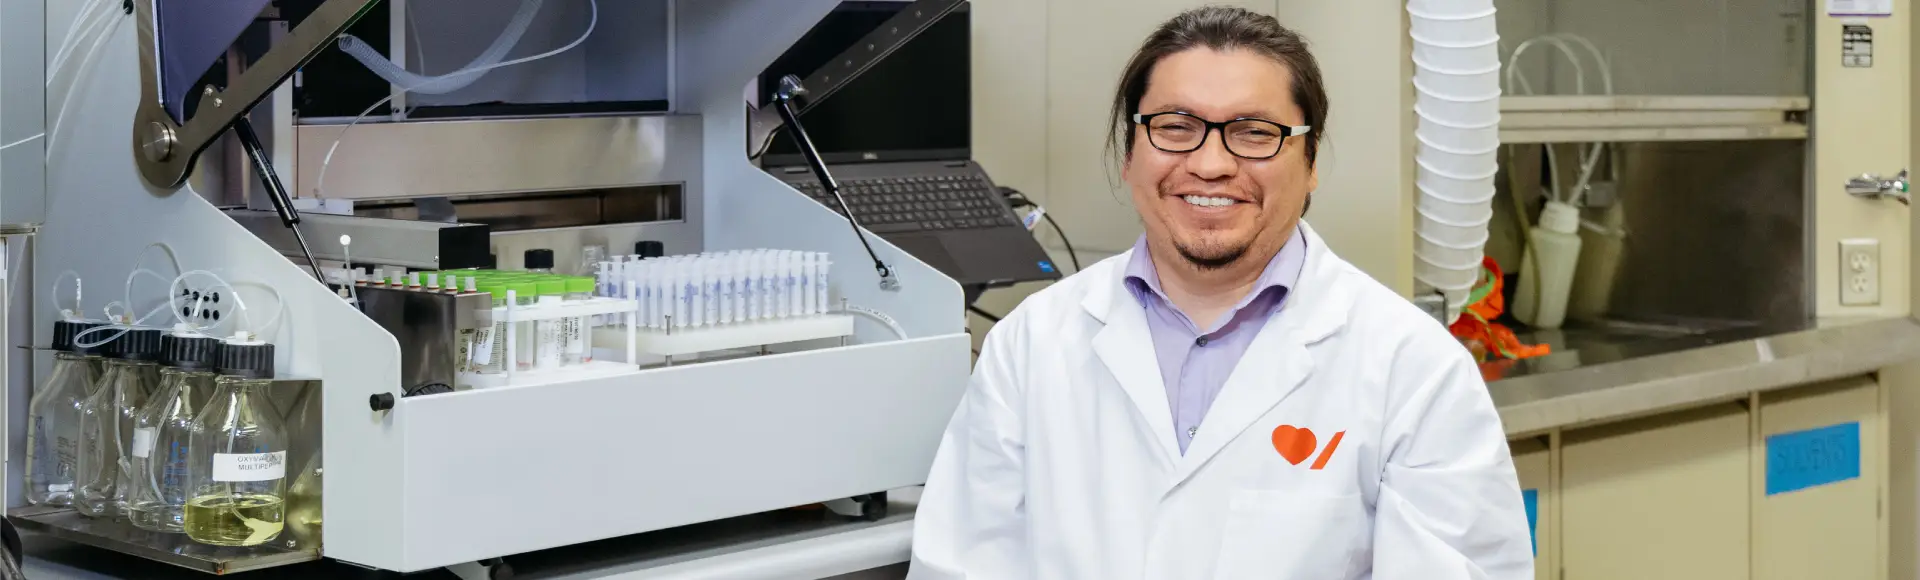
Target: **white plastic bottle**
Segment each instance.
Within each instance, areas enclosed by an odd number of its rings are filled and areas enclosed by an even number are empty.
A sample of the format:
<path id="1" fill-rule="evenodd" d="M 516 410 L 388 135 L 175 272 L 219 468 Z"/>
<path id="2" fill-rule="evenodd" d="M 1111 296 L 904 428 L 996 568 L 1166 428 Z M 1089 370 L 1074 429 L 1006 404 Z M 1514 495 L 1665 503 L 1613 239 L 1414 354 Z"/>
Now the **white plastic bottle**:
<path id="1" fill-rule="evenodd" d="M 1556 201 L 1548 201 L 1538 223 L 1529 233 L 1529 243 L 1523 257 L 1520 280 L 1514 299 L 1514 313 L 1517 319 L 1533 328 L 1556 329 L 1564 322 L 1569 295 L 1580 254 L 1581 240 L 1577 233 L 1579 225 L 1579 211 L 1574 206 Z"/>

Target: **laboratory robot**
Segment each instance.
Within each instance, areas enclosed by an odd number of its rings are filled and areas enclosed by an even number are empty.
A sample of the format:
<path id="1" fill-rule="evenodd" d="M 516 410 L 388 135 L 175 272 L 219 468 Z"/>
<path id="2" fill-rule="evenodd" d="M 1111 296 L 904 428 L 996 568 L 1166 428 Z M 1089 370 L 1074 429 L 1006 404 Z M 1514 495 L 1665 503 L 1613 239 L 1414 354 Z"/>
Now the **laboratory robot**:
<path id="1" fill-rule="evenodd" d="M 47 46 L 58 47 L 49 102 L 48 208 L 32 250 L 35 381 L 89 348 L 113 365 L 175 358 L 142 342 L 154 332 L 217 341 L 212 368 L 261 384 L 249 404 L 284 434 L 276 444 L 216 440 L 212 473 L 187 474 L 225 486 L 276 476 L 281 522 L 229 510 L 246 529 L 228 546 L 132 525 L 108 503 L 96 506 L 13 493 L 9 516 L 21 526 L 94 546 L 219 574 L 325 559 L 402 573 L 497 562 L 506 556 L 824 502 L 847 517 L 881 517 L 887 491 L 921 484 L 970 367 L 961 289 L 954 281 L 756 167 L 748 155 L 784 123 L 958 2 L 921 1 L 833 69 L 788 81 L 772 111 L 745 105 L 755 76 L 833 7 L 837 0 L 279 0 L 50 3 Z M 794 284 L 808 289 L 784 305 L 742 298 L 755 279 Z M 106 440 L 127 448 L 163 455 L 151 441 Z M 13 436 L 9 449 L 18 458 L 29 442 Z"/>

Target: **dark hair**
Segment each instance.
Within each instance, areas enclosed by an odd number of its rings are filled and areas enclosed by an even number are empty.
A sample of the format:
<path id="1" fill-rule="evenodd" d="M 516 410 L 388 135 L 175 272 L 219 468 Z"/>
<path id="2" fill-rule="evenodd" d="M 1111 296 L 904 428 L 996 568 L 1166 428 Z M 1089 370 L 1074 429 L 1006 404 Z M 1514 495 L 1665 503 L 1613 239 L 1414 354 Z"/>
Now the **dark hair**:
<path id="1" fill-rule="evenodd" d="M 1273 17 L 1236 7 L 1207 6 L 1186 11 L 1165 22 L 1149 35 L 1127 64 L 1118 85 L 1111 112 L 1110 152 L 1116 148 L 1124 154 L 1123 159 L 1130 158 L 1133 151 L 1133 114 L 1137 112 L 1154 68 L 1165 57 L 1193 48 L 1204 47 L 1218 51 L 1248 49 L 1273 59 L 1290 69 L 1292 95 L 1296 105 L 1302 109 L 1311 132 L 1306 135 L 1305 154 L 1310 167 L 1315 162 L 1320 141 L 1326 134 L 1328 99 L 1317 62 L 1304 38 L 1296 32 L 1282 25 Z"/>

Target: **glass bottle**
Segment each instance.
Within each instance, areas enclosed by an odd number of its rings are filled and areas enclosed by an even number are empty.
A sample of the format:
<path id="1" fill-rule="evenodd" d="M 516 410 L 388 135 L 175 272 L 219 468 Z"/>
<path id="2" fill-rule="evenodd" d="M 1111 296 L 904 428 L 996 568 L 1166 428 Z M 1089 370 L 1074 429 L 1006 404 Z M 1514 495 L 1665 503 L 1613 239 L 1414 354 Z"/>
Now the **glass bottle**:
<path id="1" fill-rule="evenodd" d="M 553 274 L 555 253 L 549 249 L 530 249 L 523 252 L 523 270 L 530 273 L 547 274 Z"/>
<path id="2" fill-rule="evenodd" d="M 218 340 L 209 337 L 176 333 L 162 337 L 162 362 L 160 387 L 136 416 L 131 466 L 134 482 L 129 494 L 127 515 L 134 526 L 148 531 L 179 533 L 184 529 L 184 506 L 189 494 L 187 478 L 189 463 L 187 458 L 193 419 L 212 390 L 215 376 L 212 371 Z"/>
<path id="3" fill-rule="evenodd" d="M 196 542 L 223 546 L 252 546 L 275 540 L 284 529 L 288 440 L 284 424 L 267 399 L 273 371 L 273 346 L 263 342 L 227 342 L 221 346 L 216 367 L 215 394 L 192 423 L 188 456 L 191 497 L 185 504 L 184 525 L 186 535 Z"/>
<path id="4" fill-rule="evenodd" d="M 133 440 L 134 418 L 158 383 L 157 359 L 160 330 L 101 331 L 121 334 L 108 345 L 107 369 L 81 410 L 81 450 L 78 463 L 78 484 L 75 490 L 75 509 L 84 516 L 111 517 L 119 514 L 125 502 L 124 490 L 131 488 L 129 461 Z"/>
<path id="5" fill-rule="evenodd" d="M 98 377 L 87 360 L 90 350 L 73 345 L 75 335 L 100 325 L 92 322 L 58 321 L 55 325 L 53 344 L 55 361 L 51 374 L 34 392 L 30 400 L 24 484 L 28 501 L 35 505 L 64 507 L 71 505 L 76 477 L 80 434 L 80 411 Z"/>

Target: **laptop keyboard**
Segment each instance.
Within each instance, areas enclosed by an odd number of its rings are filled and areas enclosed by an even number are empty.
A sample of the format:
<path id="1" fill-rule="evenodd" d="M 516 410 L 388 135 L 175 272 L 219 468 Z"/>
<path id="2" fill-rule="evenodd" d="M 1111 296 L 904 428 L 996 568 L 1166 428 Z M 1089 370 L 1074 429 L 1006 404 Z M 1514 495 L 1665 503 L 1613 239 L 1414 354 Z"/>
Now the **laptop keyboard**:
<path id="1" fill-rule="evenodd" d="M 984 178 L 972 175 L 936 175 L 848 180 L 839 180 L 841 193 L 862 225 L 877 234 L 970 229 L 1019 225 L 1018 220 L 995 199 L 997 193 Z M 794 183 L 797 189 L 844 216 L 840 206 L 816 180 Z"/>

